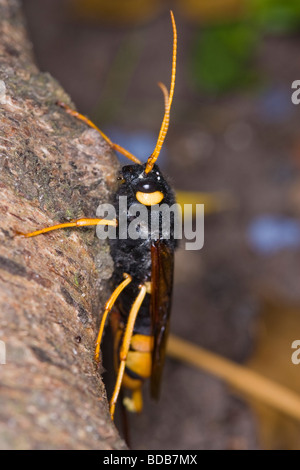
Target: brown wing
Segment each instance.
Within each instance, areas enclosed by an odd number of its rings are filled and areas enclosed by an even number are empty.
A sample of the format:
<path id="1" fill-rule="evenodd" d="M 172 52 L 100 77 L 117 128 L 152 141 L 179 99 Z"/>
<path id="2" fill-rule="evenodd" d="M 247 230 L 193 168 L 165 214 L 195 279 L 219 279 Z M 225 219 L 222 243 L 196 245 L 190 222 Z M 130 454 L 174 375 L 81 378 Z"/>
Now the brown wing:
<path id="1" fill-rule="evenodd" d="M 151 304 L 151 314 L 152 328 L 154 339 L 154 346 L 152 358 L 151 389 L 151 396 L 157 400 L 159 397 L 160 385 L 165 356 L 166 344 L 169 328 L 169 322 L 171 307 L 173 281 L 174 259 L 174 251 L 167 246 L 165 242 L 158 240 L 151 247 L 151 256 L 152 264 L 151 279 L 152 283 Z"/>

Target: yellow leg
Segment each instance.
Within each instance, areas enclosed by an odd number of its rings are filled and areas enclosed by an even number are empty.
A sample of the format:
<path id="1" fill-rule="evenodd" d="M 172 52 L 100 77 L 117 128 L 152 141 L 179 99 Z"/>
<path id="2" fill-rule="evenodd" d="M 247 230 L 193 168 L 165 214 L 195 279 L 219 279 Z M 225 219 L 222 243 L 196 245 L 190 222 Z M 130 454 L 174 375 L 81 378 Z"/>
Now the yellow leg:
<path id="1" fill-rule="evenodd" d="M 146 285 L 140 285 L 140 291 L 133 304 L 130 311 L 122 343 L 120 350 L 120 364 L 119 368 L 116 382 L 113 394 L 110 403 L 110 413 L 112 420 L 114 417 L 115 407 L 118 398 L 122 383 L 126 362 L 126 360 L 129 349 L 135 323 L 137 315 L 144 299 L 147 291 Z"/>
<path id="2" fill-rule="evenodd" d="M 204 204 L 205 208 L 205 214 L 220 212 L 226 210 L 230 210 L 234 209 L 238 207 L 237 201 L 235 200 L 234 195 L 229 192 L 224 191 L 214 192 L 203 192 L 181 191 L 176 191 L 176 201 L 181 207 L 183 214 L 187 214 L 187 212 L 191 217 L 196 214 L 196 204 Z"/>
<path id="3" fill-rule="evenodd" d="M 115 150 L 119 152 L 135 163 L 140 164 L 140 160 L 128 151 L 119 145 L 112 142 L 93 122 L 83 115 L 72 109 L 64 103 L 58 100 L 57 104 L 61 107 L 65 109 L 67 113 L 86 123 L 89 126 L 98 131 L 104 140 Z"/>
<path id="4" fill-rule="evenodd" d="M 132 281 L 132 277 L 126 273 L 124 273 L 124 282 L 123 280 L 121 284 L 119 284 L 112 294 L 108 301 L 106 302 L 105 309 L 100 325 L 96 344 L 95 353 L 94 357 L 97 362 L 99 359 L 100 350 L 100 346 L 104 329 L 105 324 L 107 317 L 113 306 L 118 297 L 125 287 Z"/>
<path id="5" fill-rule="evenodd" d="M 16 236 L 26 237 L 26 238 L 35 236 L 55 230 L 63 228 L 75 227 L 92 226 L 99 225 L 97 224 L 104 225 L 117 226 L 117 222 L 116 219 L 110 220 L 102 219 L 98 219 L 82 218 L 72 222 L 64 223 L 48 227 L 29 233 L 16 232 Z"/>

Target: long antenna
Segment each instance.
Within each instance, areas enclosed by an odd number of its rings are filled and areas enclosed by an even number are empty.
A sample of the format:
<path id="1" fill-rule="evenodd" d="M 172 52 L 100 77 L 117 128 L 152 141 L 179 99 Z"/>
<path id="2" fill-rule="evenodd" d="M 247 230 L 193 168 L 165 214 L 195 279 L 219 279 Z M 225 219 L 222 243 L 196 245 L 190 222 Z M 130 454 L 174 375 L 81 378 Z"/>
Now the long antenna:
<path id="1" fill-rule="evenodd" d="M 145 171 L 146 174 L 152 170 L 155 163 L 158 157 L 164 141 L 169 126 L 170 116 L 170 110 L 172 102 L 174 92 L 176 72 L 177 43 L 177 31 L 174 16 L 172 11 L 170 11 L 173 29 L 173 47 L 172 66 L 172 70 L 171 83 L 168 103 L 165 107 L 165 113 L 156 145 L 156 146 L 152 154 L 148 159 Z"/>

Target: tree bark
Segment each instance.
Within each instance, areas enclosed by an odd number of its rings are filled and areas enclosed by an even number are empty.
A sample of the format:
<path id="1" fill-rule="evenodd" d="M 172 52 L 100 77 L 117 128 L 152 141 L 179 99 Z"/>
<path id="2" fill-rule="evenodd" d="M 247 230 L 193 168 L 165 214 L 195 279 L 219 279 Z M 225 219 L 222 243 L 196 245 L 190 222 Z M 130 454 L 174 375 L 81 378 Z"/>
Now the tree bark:
<path id="1" fill-rule="evenodd" d="M 99 371 L 93 360 L 94 343 L 103 305 L 109 294 L 108 283 L 113 267 L 108 245 L 97 238 L 94 227 L 59 230 L 33 238 L 26 239 L 14 236 L 15 231 L 27 232 L 72 219 L 84 217 L 96 217 L 96 209 L 101 202 L 107 202 L 114 189 L 118 164 L 110 149 L 97 133 L 67 114 L 55 104 L 58 99 L 72 105 L 69 98 L 61 87 L 49 74 L 40 72 L 34 62 L 30 43 L 27 37 L 18 0 L 0 0 L 0 210 L 0 341 L 6 345 L 6 364 L 0 365 L 0 449 L 122 449 L 126 448 L 109 417 L 106 395 Z"/>

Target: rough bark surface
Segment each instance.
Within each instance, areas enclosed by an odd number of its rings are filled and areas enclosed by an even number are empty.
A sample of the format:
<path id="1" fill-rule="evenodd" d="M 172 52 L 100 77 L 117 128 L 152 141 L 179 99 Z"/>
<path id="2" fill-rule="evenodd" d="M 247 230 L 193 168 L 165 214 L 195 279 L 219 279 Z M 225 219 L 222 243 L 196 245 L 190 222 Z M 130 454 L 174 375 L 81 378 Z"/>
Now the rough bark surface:
<path id="1" fill-rule="evenodd" d="M 67 229 L 28 239 L 14 238 L 14 230 L 26 232 L 75 218 L 96 216 L 96 209 L 101 202 L 108 201 L 114 188 L 118 166 L 110 150 L 97 133 L 67 114 L 54 104 L 59 99 L 71 104 L 68 96 L 50 75 L 39 71 L 33 60 L 31 46 L 27 38 L 18 0 L 0 0 L 0 218 L 0 340 L 6 344 L 6 365 L 0 365 L 0 449 L 122 449 L 124 445 L 109 417 L 105 390 L 93 358 L 94 343 L 99 316 L 108 294 L 107 284 L 112 272 L 112 264 L 108 246 L 96 237 L 95 228 Z"/>

